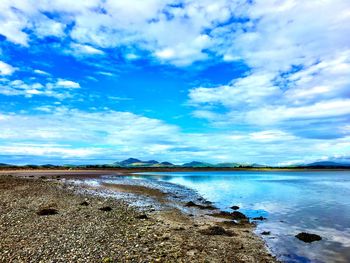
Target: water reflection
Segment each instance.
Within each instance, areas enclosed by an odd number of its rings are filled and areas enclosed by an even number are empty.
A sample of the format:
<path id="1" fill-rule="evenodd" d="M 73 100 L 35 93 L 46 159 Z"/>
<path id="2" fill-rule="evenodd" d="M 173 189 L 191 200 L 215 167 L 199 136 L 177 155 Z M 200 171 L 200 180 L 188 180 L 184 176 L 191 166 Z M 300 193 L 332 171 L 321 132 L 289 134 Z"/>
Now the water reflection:
<path id="1" fill-rule="evenodd" d="M 265 236 L 264 238 L 269 246 L 283 261 L 290 262 L 350 262 L 350 171 L 314 172 L 272 172 L 240 171 L 238 172 L 190 172 L 143 174 L 138 178 L 164 181 L 185 186 L 195 190 L 205 198 L 215 203 L 215 205 L 224 210 L 229 210 L 229 206 L 236 205 L 242 207 L 241 211 L 250 216 L 262 215 L 268 217 L 267 221 L 259 224 L 256 231 L 259 233 L 263 231 L 271 231 L 271 236 Z M 294 235 L 302 231 L 316 233 L 323 237 L 323 241 L 306 244 L 296 239 Z"/>

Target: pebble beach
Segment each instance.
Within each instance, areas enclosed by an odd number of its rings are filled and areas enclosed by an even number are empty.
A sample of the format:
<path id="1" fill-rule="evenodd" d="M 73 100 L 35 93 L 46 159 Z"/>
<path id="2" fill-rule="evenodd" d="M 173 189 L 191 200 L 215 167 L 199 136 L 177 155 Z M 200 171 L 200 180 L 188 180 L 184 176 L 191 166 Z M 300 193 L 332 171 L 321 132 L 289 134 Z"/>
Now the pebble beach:
<path id="1" fill-rule="evenodd" d="M 250 224 L 236 225 L 184 214 L 177 209 L 155 211 L 139 210 L 123 200 L 84 193 L 78 186 L 68 184 L 56 176 L 34 175 L 19 175 L 7 173 L 0 174 L 0 262 L 277 262 L 265 246 L 262 240 L 253 233 L 254 226 Z M 127 188 L 122 191 L 133 191 L 133 188 Z M 141 196 L 143 191 L 137 191 Z"/>

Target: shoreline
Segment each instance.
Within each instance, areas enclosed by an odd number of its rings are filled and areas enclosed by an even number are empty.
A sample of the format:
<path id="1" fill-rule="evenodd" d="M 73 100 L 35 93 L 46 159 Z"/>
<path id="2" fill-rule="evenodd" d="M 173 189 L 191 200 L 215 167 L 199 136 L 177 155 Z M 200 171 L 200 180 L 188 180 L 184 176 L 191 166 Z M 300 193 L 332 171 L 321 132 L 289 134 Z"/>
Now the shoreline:
<path id="1" fill-rule="evenodd" d="M 197 207 L 198 212 L 190 216 L 175 208 L 169 209 L 141 210 L 130 206 L 127 202 L 113 198 L 91 195 L 82 187 L 63 182 L 62 180 L 97 178 L 103 175 L 107 175 L 105 171 L 25 171 L 0 172 L 1 197 L 0 208 L 6 212 L 1 217 L 0 228 L 5 228 L 1 235 L 0 248 L 0 260 L 11 262 L 19 253 L 16 247 L 12 248 L 7 244 L 14 240 L 8 235 L 12 231 L 22 233 L 23 224 L 32 228 L 37 228 L 35 221 L 43 219 L 34 214 L 33 207 L 23 207 L 24 197 L 29 198 L 35 207 L 56 207 L 61 217 L 65 221 L 69 219 L 69 212 L 60 213 L 63 208 L 75 212 L 84 210 L 85 216 L 81 219 L 93 229 L 89 237 L 85 237 L 86 233 L 78 231 L 77 236 L 81 235 L 82 239 L 94 239 L 93 234 L 97 236 L 101 228 L 106 228 L 103 219 L 118 211 L 131 218 L 130 224 L 119 219 L 118 223 L 133 236 L 138 236 L 145 231 L 158 237 L 152 241 L 159 245 L 155 247 L 147 237 L 146 245 L 140 241 L 134 241 L 123 240 L 124 247 L 117 247 L 129 256 L 119 253 L 113 246 L 115 239 L 110 240 L 108 235 L 102 244 L 106 247 L 99 252 L 91 252 L 91 257 L 84 257 L 79 252 L 75 252 L 76 259 L 83 257 L 82 262 L 115 262 L 122 260 L 133 262 L 139 262 L 143 260 L 147 262 L 189 262 L 223 262 L 278 262 L 275 258 L 271 255 L 261 238 L 256 235 L 252 224 L 228 224 L 221 219 L 205 216 L 207 212 Z M 165 203 L 170 202 L 165 197 L 164 193 L 150 188 L 126 185 L 104 185 L 111 191 L 131 193 L 144 197 L 149 197 Z M 30 211 L 33 222 L 29 222 L 8 226 L 6 216 L 22 209 Z M 63 233 L 70 235 L 66 228 L 79 227 L 81 223 L 70 218 L 70 223 L 56 225 L 57 228 L 63 227 Z M 88 209 L 93 203 L 108 204 L 112 211 L 103 213 L 97 209 Z M 59 256 L 71 261 L 74 254 L 68 254 L 59 246 L 54 248 L 62 253 L 53 258 L 59 262 Z M 124 239 L 110 228 L 108 232 L 111 236 L 117 235 L 119 240 Z M 29 256 L 35 253 L 30 244 L 27 248 Z M 89 205 L 83 208 L 76 203 L 83 203 L 85 199 Z M 113 171 L 113 175 L 122 176 L 126 174 L 119 171 Z M 51 223 L 57 215 L 44 217 Z M 54 247 L 58 245 L 48 241 L 48 247 Z M 54 202 L 53 194 L 62 197 Z M 40 189 L 36 192 L 30 191 L 32 187 Z M 22 237 L 25 243 L 29 244 L 28 240 Z M 5 249 L 11 251 L 3 255 Z M 47 249 L 45 247 L 41 250 L 46 253 Z M 96 225 L 91 225 L 91 221 L 95 221 Z M 5 173 L 12 174 L 11 176 L 4 175 Z M 9 185 L 15 186 L 9 190 Z M 13 195 L 18 197 L 13 201 Z M 93 248 L 96 244 L 87 249 Z M 18 203 L 23 203 L 20 207 Z M 162 236 L 161 240 L 157 239 Z"/>
<path id="2" fill-rule="evenodd" d="M 317 172 L 338 171 L 350 171 L 350 167 L 334 168 L 316 168 L 312 167 L 280 168 L 269 167 L 265 168 L 252 168 L 216 167 L 119 167 L 111 168 L 113 167 L 85 168 L 67 168 L 63 167 L 45 168 L 35 167 L 37 168 L 19 167 L 0 167 L 0 174 L 13 173 L 43 173 L 47 174 L 62 173 L 69 173 L 79 175 L 90 175 L 92 174 L 99 175 L 102 173 L 110 173 L 123 175 L 127 173 L 128 174 L 144 172 L 205 172 L 214 171 L 218 172 L 222 171 L 223 172 L 227 171 L 232 172 L 236 171 L 279 172 L 281 171 L 286 172 L 294 172 L 298 171 L 307 172 L 312 172 L 319 171 Z"/>

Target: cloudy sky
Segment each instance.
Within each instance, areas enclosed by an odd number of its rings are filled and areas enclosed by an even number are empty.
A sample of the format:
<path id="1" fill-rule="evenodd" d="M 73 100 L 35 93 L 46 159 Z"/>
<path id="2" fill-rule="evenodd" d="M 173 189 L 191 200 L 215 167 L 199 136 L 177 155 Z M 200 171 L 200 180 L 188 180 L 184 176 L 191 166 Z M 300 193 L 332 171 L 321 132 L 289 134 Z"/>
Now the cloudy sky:
<path id="1" fill-rule="evenodd" d="M 230 161 L 269 164 L 286 164 L 308 162 L 316 160 L 349 160 L 350 152 L 350 2 L 346 0 L 236 0 L 73 0 L 0 0 L 0 163 L 107 163 L 131 157 L 179 163 L 192 160 L 216 162 Z"/>

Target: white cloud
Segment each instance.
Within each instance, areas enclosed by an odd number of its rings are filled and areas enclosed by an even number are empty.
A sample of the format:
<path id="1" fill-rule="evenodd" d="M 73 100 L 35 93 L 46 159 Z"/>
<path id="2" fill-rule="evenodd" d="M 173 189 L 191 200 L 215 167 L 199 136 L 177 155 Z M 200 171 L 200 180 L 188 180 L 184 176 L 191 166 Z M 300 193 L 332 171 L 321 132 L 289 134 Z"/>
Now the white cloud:
<path id="1" fill-rule="evenodd" d="M 71 52 L 74 56 L 78 52 L 89 54 L 96 53 L 99 48 L 117 48 L 121 46 L 132 47 L 149 51 L 154 56 L 165 62 L 181 66 L 188 65 L 194 61 L 208 59 L 205 49 L 213 47 L 211 36 L 202 33 L 206 29 L 212 29 L 216 24 L 224 22 L 229 19 L 232 12 L 239 4 L 226 0 L 222 0 L 214 2 L 207 0 L 199 2 L 190 0 L 183 1 L 171 0 L 148 0 L 136 3 L 121 1 L 107 1 L 97 0 L 68 2 L 61 0 L 50 1 L 40 0 L 34 5 L 30 5 L 22 1 L 3 0 L 0 7 L 3 15 L 3 26 L 0 33 L 6 36 L 9 41 L 23 45 L 29 45 L 34 36 L 26 31 L 33 30 L 34 35 L 40 38 L 48 36 L 53 36 L 64 38 L 66 33 L 75 40 L 77 46 L 73 47 Z M 47 17 L 44 12 L 57 14 L 54 19 Z M 163 50 L 173 50 L 173 55 L 169 57 Z M 74 25 L 71 29 L 67 29 L 67 25 Z"/>
<path id="2" fill-rule="evenodd" d="M 60 145 L 54 147 L 52 146 L 43 144 L 33 145 L 14 144 L 10 146 L 0 146 L 0 151 L 9 155 L 16 155 L 39 156 L 48 156 L 46 157 L 55 156 L 55 157 L 59 156 L 62 158 L 72 158 L 78 156 L 81 158 L 85 158 L 92 155 L 103 151 L 103 149 L 93 148 L 84 148 L 74 149 L 60 146 Z"/>
<path id="3" fill-rule="evenodd" d="M 70 43 L 70 49 L 67 50 L 67 53 L 70 53 L 74 55 L 75 56 L 88 56 L 101 55 L 105 54 L 102 50 L 98 49 L 95 48 L 89 45 L 85 45 L 76 43 L 72 43 L 71 45 Z"/>
<path id="4" fill-rule="evenodd" d="M 17 69 L 10 65 L 2 61 L 0 61 L 0 75 L 12 75 Z"/>
<path id="5" fill-rule="evenodd" d="M 56 140 L 71 138 L 79 142 L 93 143 L 106 134 L 105 142 L 118 146 L 121 154 L 134 153 L 146 154 L 150 151 L 168 155 L 172 159 L 178 158 L 176 154 L 193 158 L 208 158 L 216 155 L 222 158 L 268 158 L 279 154 L 290 160 L 300 160 L 302 156 L 317 157 L 333 154 L 345 154 L 349 146 L 348 124 L 349 119 L 350 55 L 349 39 L 350 31 L 349 0 L 303 1 L 276 1 L 272 0 L 242 1 L 219 0 L 214 2 L 209 0 L 196 1 L 192 0 L 149 0 L 140 2 L 100 0 L 77 1 L 57 0 L 52 1 L 40 0 L 33 3 L 17 0 L 2 0 L 0 4 L 0 34 L 5 36 L 7 41 L 24 46 L 35 44 L 36 39 L 48 36 L 55 36 L 62 39 L 60 46 L 68 53 L 80 57 L 100 55 L 108 51 L 122 51 L 127 59 L 145 56 L 149 59 L 181 67 L 190 65 L 194 62 L 212 59 L 213 64 L 222 61 L 231 62 L 239 61 L 249 68 L 244 76 L 232 77 L 232 81 L 214 87 L 200 86 L 189 91 L 190 104 L 195 107 L 193 115 L 219 125 L 233 132 L 209 134 L 182 134 L 176 127 L 167 125 L 162 122 L 139 116 L 110 112 L 92 114 L 75 111 L 66 111 L 54 116 L 54 120 L 62 125 L 61 137 L 53 130 L 47 129 L 45 122 L 49 121 L 48 116 L 28 117 L 39 128 L 32 130 L 34 134 Z M 33 96 L 38 95 L 63 98 L 71 95 L 81 85 L 70 80 L 51 80 L 45 83 L 1 79 L 0 93 L 7 95 Z M 77 131 L 65 122 L 64 117 L 86 129 L 85 137 L 76 136 Z M 2 75 L 11 75 L 16 68 L 0 61 L 0 71 Z M 143 134 L 134 129 L 130 129 L 130 120 L 119 123 L 112 118 L 125 120 L 127 115 L 140 131 L 148 131 Z M 328 140 L 320 140 L 317 131 L 335 137 Z M 6 120 L 17 118 L 14 126 L 24 120 L 19 116 L 6 116 Z M 95 73 L 109 76 L 115 76 L 106 69 Z M 107 121 L 114 125 L 101 129 Z M 2 130 L 6 136 L 11 136 L 10 130 Z M 43 13 L 55 14 L 53 19 Z M 157 136 L 147 136 L 154 131 Z M 293 143 L 293 150 L 288 146 Z"/>
<path id="6" fill-rule="evenodd" d="M 266 131 L 262 131 L 250 133 L 250 137 L 252 140 L 259 141 L 267 142 L 276 141 L 281 141 L 286 142 L 291 140 L 296 139 L 296 137 L 292 135 L 282 131 L 276 130 L 264 130 Z"/>
<path id="7" fill-rule="evenodd" d="M 296 1 L 286 1 L 282 3 L 273 0 L 269 1 L 256 1 L 250 4 L 243 5 L 238 14 L 248 18 L 241 23 L 231 23 L 213 29 L 209 35 L 215 44 L 214 51 L 221 55 L 225 61 L 242 61 L 250 68 L 245 77 L 234 79 L 229 84 L 213 87 L 198 87 L 189 91 L 189 102 L 195 107 L 194 115 L 208 120 L 214 124 L 227 125 L 231 127 L 239 125 L 247 125 L 258 128 L 262 126 L 271 129 L 284 129 L 289 132 L 308 137 L 313 136 L 322 136 L 315 131 L 323 131 L 323 136 L 345 136 L 341 132 L 341 127 L 348 121 L 350 114 L 349 108 L 350 68 L 350 47 L 347 36 L 350 35 L 350 19 L 349 14 L 350 6 L 347 1 L 323 1 L 315 3 Z"/>
<path id="8" fill-rule="evenodd" d="M 28 23 L 27 18 L 21 14 L 19 10 L 11 9 L 11 2 L 6 0 L 0 2 L 0 21 L 1 25 L 0 30 L 0 34 L 6 37 L 10 41 L 16 44 L 21 44 L 19 45 L 27 46 L 28 39 L 28 35 L 22 31 L 26 27 Z M 27 4 L 23 2 L 22 3 L 17 3 L 24 6 Z"/>
<path id="9" fill-rule="evenodd" d="M 33 72 L 40 75 L 49 75 L 51 74 L 47 72 L 42 70 L 37 69 L 36 68 Z"/>
<path id="10" fill-rule="evenodd" d="M 74 89 L 76 88 L 80 88 L 80 84 L 76 82 L 68 80 L 63 79 L 59 79 L 56 83 L 55 85 L 58 87 L 66 88 L 70 88 Z"/>
<path id="11" fill-rule="evenodd" d="M 175 51 L 172 49 L 166 48 L 168 49 L 159 50 L 161 51 L 156 51 L 155 54 L 156 56 L 162 59 L 169 59 L 174 58 L 175 54 Z"/>
<path id="12" fill-rule="evenodd" d="M 48 82 L 44 83 L 36 82 L 32 82 L 30 81 L 26 82 L 22 80 L 10 80 L 4 79 L 6 80 L 0 80 L 0 94 L 8 96 L 21 96 L 30 97 L 38 95 L 43 96 L 49 97 L 53 97 L 59 99 L 63 99 L 68 98 L 73 96 L 71 90 L 80 88 L 80 84 L 72 81 L 63 79 L 59 79 L 55 82 Z"/>
<path id="13" fill-rule="evenodd" d="M 289 70 L 291 65 L 311 65 L 320 57 L 325 57 L 348 46 L 348 41 L 350 16 L 348 15 L 349 5 L 347 0 L 324 1 L 318 2 L 286 1 L 282 3 L 273 0 L 248 2 L 224 0 L 213 1 L 205 0 L 200 1 L 190 0 L 147 0 L 140 2 L 90 0 L 86 1 L 74 1 L 56 0 L 52 1 L 38 0 L 35 6 L 24 1 L 3 0 L 0 5 L 2 24 L 0 34 L 5 35 L 9 41 L 23 45 L 28 45 L 33 37 L 28 31 L 32 30 L 37 37 L 55 36 L 63 38 L 67 35 L 74 39 L 77 49 L 87 54 L 100 54 L 99 48 L 108 48 L 131 47 L 146 50 L 162 61 L 182 66 L 209 58 L 208 53 L 228 61 L 243 59 L 250 67 L 267 69 L 275 72 Z M 58 14 L 53 18 L 49 18 L 44 12 Z M 236 20 L 230 21 L 233 16 Z M 73 26 L 67 29 L 67 25 Z"/>
<path id="14" fill-rule="evenodd" d="M 25 113 L 17 114 L 3 114 L 0 118 L 0 141 L 2 154 L 36 156 L 36 160 L 50 156 L 54 158 L 69 158 L 82 159 L 86 158 L 118 160 L 131 156 L 142 158 L 150 158 L 180 162 L 193 160 L 216 161 L 229 161 L 271 163 L 283 161 L 301 160 L 305 159 L 310 161 L 321 158 L 326 155 L 345 156 L 350 144 L 350 137 L 329 140 L 311 139 L 302 138 L 280 130 L 258 130 L 254 132 L 234 131 L 207 133 L 184 133 L 179 127 L 168 124 L 160 120 L 145 117 L 128 112 L 122 112 L 107 110 L 103 111 L 89 112 L 48 105 L 39 107 L 36 114 Z M 17 144 L 19 139 L 22 145 Z"/>
<path id="15" fill-rule="evenodd" d="M 255 74 L 235 80 L 232 84 L 213 88 L 205 88 L 201 87 L 190 90 L 189 96 L 190 98 L 190 102 L 194 104 L 221 104 L 228 107 L 234 108 L 243 104 L 248 105 L 255 105 L 258 103 L 268 103 L 269 99 L 274 99 L 271 97 L 280 94 L 280 89 L 276 86 L 273 85 L 272 80 L 273 76 L 266 74 Z M 238 111 L 241 108 L 237 108 Z"/>
<path id="16" fill-rule="evenodd" d="M 53 36 L 57 37 L 62 38 L 65 36 L 64 30 L 66 26 L 65 24 L 60 23 L 48 18 L 40 16 L 39 20 L 34 22 L 34 30 L 36 31 L 36 35 L 41 38 L 43 38 L 49 36 Z"/>
<path id="17" fill-rule="evenodd" d="M 284 121 L 300 119 L 319 119 L 323 119 L 340 116 L 346 115 L 350 115 L 350 99 L 338 99 L 334 100 L 320 101 L 314 104 L 306 106 L 296 107 L 278 106 L 280 107 L 265 107 L 254 110 L 247 112 L 247 120 L 252 123 L 273 124 L 277 122 Z M 265 116 L 262 119 L 261 116 Z"/>
<path id="18" fill-rule="evenodd" d="M 95 73 L 97 73 L 97 74 L 106 76 L 111 77 L 116 75 L 110 72 L 103 71 L 99 71 Z"/>

